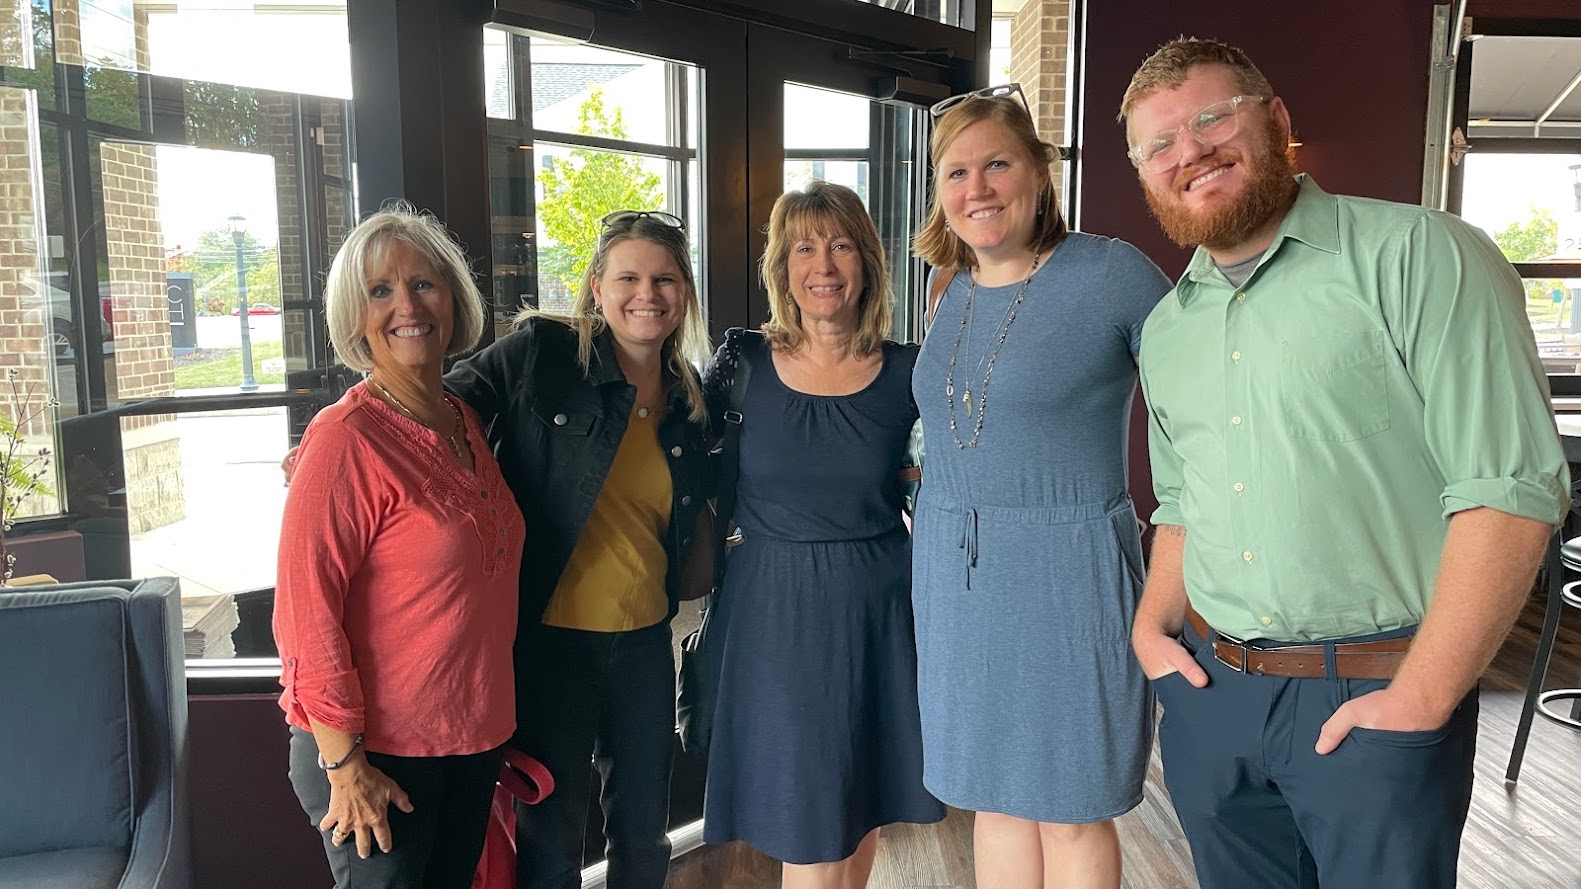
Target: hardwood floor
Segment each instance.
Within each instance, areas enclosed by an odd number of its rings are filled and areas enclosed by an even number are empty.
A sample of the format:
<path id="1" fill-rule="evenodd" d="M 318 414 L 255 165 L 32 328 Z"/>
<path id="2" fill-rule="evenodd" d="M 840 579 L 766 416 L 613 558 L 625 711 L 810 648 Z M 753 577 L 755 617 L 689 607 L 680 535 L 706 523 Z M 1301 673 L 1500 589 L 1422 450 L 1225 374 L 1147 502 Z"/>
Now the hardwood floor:
<path id="1" fill-rule="evenodd" d="M 1519 785 L 1507 790 L 1503 779 L 1542 620 L 1544 598 L 1535 595 L 1484 678 L 1474 798 L 1462 848 L 1459 887 L 1465 889 L 1576 889 L 1581 886 L 1581 735 L 1538 718 L 1533 729 Z M 953 811 L 943 823 L 926 827 L 904 826 L 885 829 L 869 889 L 973 889 L 970 814 Z M 1188 848 L 1169 803 L 1156 751 L 1149 771 L 1143 804 L 1117 822 L 1125 856 L 1125 889 L 1196 889 Z M 765 889 L 779 886 L 779 865 L 740 843 L 722 847 L 704 847 L 674 862 L 666 889 Z M 1567 609 L 1546 686 L 1581 685 L 1581 614 Z"/>

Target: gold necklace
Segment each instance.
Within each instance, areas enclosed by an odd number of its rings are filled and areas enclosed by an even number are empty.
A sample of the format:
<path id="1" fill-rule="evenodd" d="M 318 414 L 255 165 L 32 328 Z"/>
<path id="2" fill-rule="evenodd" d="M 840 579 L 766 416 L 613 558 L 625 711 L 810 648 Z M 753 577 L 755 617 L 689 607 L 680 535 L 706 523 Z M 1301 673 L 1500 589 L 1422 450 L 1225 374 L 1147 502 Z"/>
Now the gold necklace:
<path id="1" fill-rule="evenodd" d="M 369 375 L 368 381 L 400 412 L 419 424 L 437 433 L 446 441 L 454 457 L 458 460 L 462 459 L 462 448 L 457 436 L 465 437 L 463 420 L 458 408 L 449 399 L 445 399 L 446 404 L 451 408 L 455 421 L 453 432 L 447 433 L 424 421 L 409 409 L 385 387 Z"/>

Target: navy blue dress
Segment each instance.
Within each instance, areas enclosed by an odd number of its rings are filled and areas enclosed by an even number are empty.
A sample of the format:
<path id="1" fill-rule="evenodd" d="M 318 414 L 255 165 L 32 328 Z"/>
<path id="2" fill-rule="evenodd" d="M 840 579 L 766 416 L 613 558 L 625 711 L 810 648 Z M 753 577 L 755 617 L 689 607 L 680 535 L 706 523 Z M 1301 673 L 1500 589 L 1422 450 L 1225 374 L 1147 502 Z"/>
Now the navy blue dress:
<path id="1" fill-rule="evenodd" d="M 745 542 L 733 549 L 701 656 L 721 676 L 707 770 L 704 837 L 709 844 L 743 840 L 776 860 L 804 864 L 846 859 L 871 829 L 895 822 L 931 823 L 944 818 L 944 808 L 922 785 L 922 748 L 910 582 L 911 539 L 902 519 L 899 466 L 916 412 L 909 388 L 917 347 L 886 343 L 882 369 L 871 384 L 850 396 L 817 396 L 792 390 L 779 379 L 765 343 L 752 336 L 743 348 L 753 368 L 744 400 L 736 520 Z M 728 386 L 726 342 L 705 381 L 717 405 Z"/>

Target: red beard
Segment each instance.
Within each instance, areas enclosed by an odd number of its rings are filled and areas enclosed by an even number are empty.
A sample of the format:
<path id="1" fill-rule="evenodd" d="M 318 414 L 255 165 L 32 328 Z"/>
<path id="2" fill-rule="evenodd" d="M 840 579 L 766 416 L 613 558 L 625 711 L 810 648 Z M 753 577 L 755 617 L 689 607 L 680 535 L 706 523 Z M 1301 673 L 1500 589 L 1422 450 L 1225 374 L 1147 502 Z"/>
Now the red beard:
<path id="1" fill-rule="evenodd" d="M 1288 152 L 1287 141 L 1276 121 L 1269 119 L 1261 142 L 1253 145 L 1253 157 L 1239 157 L 1232 150 L 1207 156 L 1210 163 L 1200 163 L 1179 173 L 1169 184 L 1169 191 L 1156 191 L 1152 183 L 1144 181 L 1144 193 L 1151 212 L 1166 235 L 1180 247 L 1204 246 L 1211 250 L 1228 250 L 1243 244 L 1288 206 L 1293 188 L 1294 167 Z M 1250 174 L 1243 193 L 1226 205 L 1200 210 L 1187 209 L 1177 196 L 1181 184 L 1201 175 L 1215 162 L 1225 160 L 1234 161 Z"/>

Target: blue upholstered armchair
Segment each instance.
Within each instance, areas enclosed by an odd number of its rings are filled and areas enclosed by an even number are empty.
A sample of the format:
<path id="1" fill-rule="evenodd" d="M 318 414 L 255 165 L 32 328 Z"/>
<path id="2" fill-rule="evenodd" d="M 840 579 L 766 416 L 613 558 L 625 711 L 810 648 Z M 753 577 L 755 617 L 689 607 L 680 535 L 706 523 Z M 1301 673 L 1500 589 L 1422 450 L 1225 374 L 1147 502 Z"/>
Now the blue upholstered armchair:
<path id="1" fill-rule="evenodd" d="M 187 711 L 179 586 L 170 578 L 141 581 L 104 581 L 0 591 L 0 889 L 190 889 L 191 878 L 186 780 Z"/>

